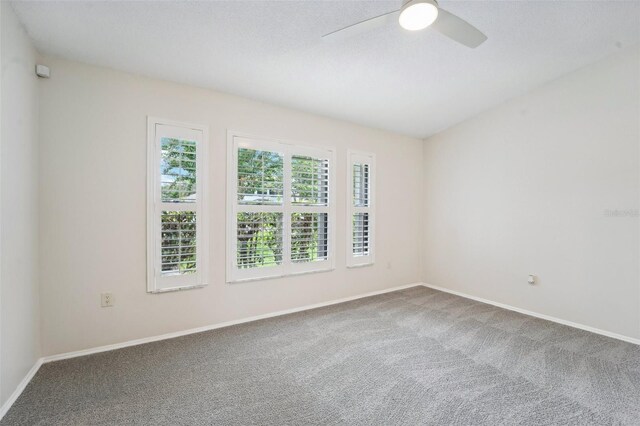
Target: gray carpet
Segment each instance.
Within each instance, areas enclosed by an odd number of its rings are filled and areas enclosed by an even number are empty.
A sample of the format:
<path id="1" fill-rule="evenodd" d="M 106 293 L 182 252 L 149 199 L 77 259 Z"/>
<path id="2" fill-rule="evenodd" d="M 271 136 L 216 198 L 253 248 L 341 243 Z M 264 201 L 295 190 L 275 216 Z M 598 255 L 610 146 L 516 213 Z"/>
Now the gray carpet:
<path id="1" fill-rule="evenodd" d="M 139 425 L 301 425 L 311 424 L 388 425 L 404 424 L 461 425 L 537 425 L 640 424 L 640 347 L 421 287 L 413 288 L 319 309 L 139 346 L 44 365 L 0 424 L 5 425 Z"/>

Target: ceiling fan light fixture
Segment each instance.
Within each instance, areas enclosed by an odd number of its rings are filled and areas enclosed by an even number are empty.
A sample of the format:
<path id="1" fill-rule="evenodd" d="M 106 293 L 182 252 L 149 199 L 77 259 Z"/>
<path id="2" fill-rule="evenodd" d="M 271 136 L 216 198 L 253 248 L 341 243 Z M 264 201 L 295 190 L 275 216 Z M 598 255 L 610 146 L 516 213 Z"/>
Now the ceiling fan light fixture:
<path id="1" fill-rule="evenodd" d="M 436 19 L 438 15 L 438 7 L 434 0 L 411 0 L 403 5 L 399 18 L 399 24 L 405 29 L 411 31 L 421 30 L 431 25 Z"/>

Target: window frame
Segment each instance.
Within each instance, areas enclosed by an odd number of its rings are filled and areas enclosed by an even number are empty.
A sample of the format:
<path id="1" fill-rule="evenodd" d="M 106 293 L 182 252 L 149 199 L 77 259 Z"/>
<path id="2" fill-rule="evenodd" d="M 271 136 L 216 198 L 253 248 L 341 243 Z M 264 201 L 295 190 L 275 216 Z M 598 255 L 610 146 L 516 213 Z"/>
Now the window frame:
<path id="1" fill-rule="evenodd" d="M 347 268 L 355 268 L 373 265 L 375 262 L 375 225 L 376 221 L 375 208 L 376 198 L 375 194 L 376 190 L 376 156 L 374 153 L 351 150 L 347 150 L 347 172 L 346 221 L 347 225 L 346 248 L 346 262 Z M 369 237 L 369 254 L 365 256 L 354 256 L 353 251 L 353 215 L 357 213 L 368 213 Z M 368 206 L 364 207 L 358 207 L 354 206 L 353 178 L 353 166 L 358 163 L 369 164 L 369 183 Z"/>
<path id="2" fill-rule="evenodd" d="M 331 271 L 335 269 L 336 187 L 336 151 L 333 147 L 313 145 L 279 139 L 263 137 L 235 131 L 227 131 L 227 195 L 226 282 L 231 283 L 269 279 L 294 275 Z M 283 241 L 282 246 L 282 261 L 280 265 L 263 268 L 253 268 L 241 269 L 237 268 L 237 213 L 246 211 L 259 212 L 282 212 Z M 281 205 L 240 205 L 237 201 L 238 148 L 248 148 L 281 153 L 283 157 L 283 201 Z M 296 205 L 291 202 L 291 157 L 299 155 L 329 160 L 328 206 Z M 328 226 L 327 233 L 327 259 L 322 261 L 291 262 L 291 214 L 296 212 L 327 213 Z"/>
<path id="3" fill-rule="evenodd" d="M 169 120 L 148 116 L 147 121 L 147 293 L 162 293 L 204 287 L 208 282 L 209 249 L 207 184 L 208 174 L 208 126 Z M 196 202 L 191 204 L 173 202 L 163 202 L 161 196 L 161 171 L 160 167 L 161 149 L 161 138 L 172 136 L 181 139 L 193 139 L 196 143 Z M 194 211 L 196 215 L 196 273 L 190 274 L 163 276 L 157 272 L 161 270 L 161 215 L 163 210 L 167 210 L 169 205 L 173 211 Z M 160 133 L 158 125 L 164 127 Z"/>

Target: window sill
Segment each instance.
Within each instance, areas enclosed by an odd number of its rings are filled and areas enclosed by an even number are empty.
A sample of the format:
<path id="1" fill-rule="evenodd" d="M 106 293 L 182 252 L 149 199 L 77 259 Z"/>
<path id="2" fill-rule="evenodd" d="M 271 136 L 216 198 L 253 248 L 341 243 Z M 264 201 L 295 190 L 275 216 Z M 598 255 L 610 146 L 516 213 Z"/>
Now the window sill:
<path id="1" fill-rule="evenodd" d="M 176 287 L 168 288 L 166 289 L 148 290 L 147 293 L 152 294 L 159 294 L 175 292 L 183 291 L 187 290 L 198 289 L 203 288 L 207 286 L 207 284 L 198 284 L 200 285 L 195 285 Z"/>
<path id="2" fill-rule="evenodd" d="M 304 275 L 334 271 L 336 267 L 328 267 L 330 268 L 325 268 L 314 270 L 296 272 L 285 274 L 272 275 L 260 277 L 243 278 L 230 280 L 226 280 L 228 284 L 234 284 L 247 282 L 268 280 L 273 279 L 277 279 L 290 277 L 294 277 Z"/>
<path id="3" fill-rule="evenodd" d="M 374 262 L 368 262 L 370 263 L 366 263 L 351 265 L 347 265 L 347 268 L 350 269 L 354 269 L 366 267 L 375 265 L 374 264 Z"/>

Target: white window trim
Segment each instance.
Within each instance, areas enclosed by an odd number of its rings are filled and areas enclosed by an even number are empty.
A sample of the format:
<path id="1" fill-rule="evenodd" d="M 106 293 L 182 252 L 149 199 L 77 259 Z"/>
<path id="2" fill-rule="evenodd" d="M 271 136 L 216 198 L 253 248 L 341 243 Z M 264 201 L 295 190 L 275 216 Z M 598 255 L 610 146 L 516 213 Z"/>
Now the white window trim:
<path id="1" fill-rule="evenodd" d="M 347 150 L 347 209 L 346 221 L 347 225 L 346 252 L 346 264 L 348 268 L 362 267 L 366 266 L 373 265 L 375 261 L 375 207 L 376 199 L 375 195 L 376 189 L 376 154 L 352 150 Z M 365 163 L 370 165 L 369 178 L 370 193 L 369 194 L 369 207 L 354 207 L 353 202 L 353 163 Z M 354 214 L 361 212 L 369 214 L 369 255 L 365 256 L 353 256 L 353 222 L 352 218 Z"/>
<path id="2" fill-rule="evenodd" d="M 311 145 L 302 143 L 253 135 L 241 132 L 228 130 L 227 135 L 227 238 L 226 282 L 233 283 L 276 278 L 295 275 L 330 271 L 335 269 L 336 189 L 335 180 L 336 166 L 336 149 L 332 147 Z M 237 197 L 237 153 L 239 141 L 260 144 L 261 149 L 279 152 L 285 154 L 283 180 L 284 186 L 282 207 L 266 206 L 252 206 L 248 208 L 257 211 L 283 211 L 283 257 L 281 265 L 267 268 L 254 268 L 241 270 L 236 267 L 237 245 L 236 225 L 238 208 Z M 291 205 L 291 187 L 290 182 L 291 176 L 290 163 L 288 159 L 292 155 L 299 155 L 320 156 L 329 159 L 329 190 L 328 207 L 300 206 Z M 298 211 L 308 211 L 316 209 L 320 212 L 328 211 L 328 258 L 324 261 L 301 263 L 290 262 L 291 219 L 291 213 Z"/>
<path id="3" fill-rule="evenodd" d="M 147 293 L 162 293 L 203 287 L 207 285 L 208 275 L 209 249 L 207 186 L 208 172 L 208 126 L 174 121 L 148 116 L 147 121 Z M 156 131 L 156 125 L 177 127 L 201 133 L 200 139 L 197 143 L 196 150 L 196 190 L 197 198 L 196 209 L 196 260 L 197 270 L 195 274 L 182 276 L 163 277 L 158 276 L 160 256 L 160 225 L 159 214 L 162 209 L 160 186 L 160 146 Z M 191 210 L 177 204 L 175 210 Z"/>

